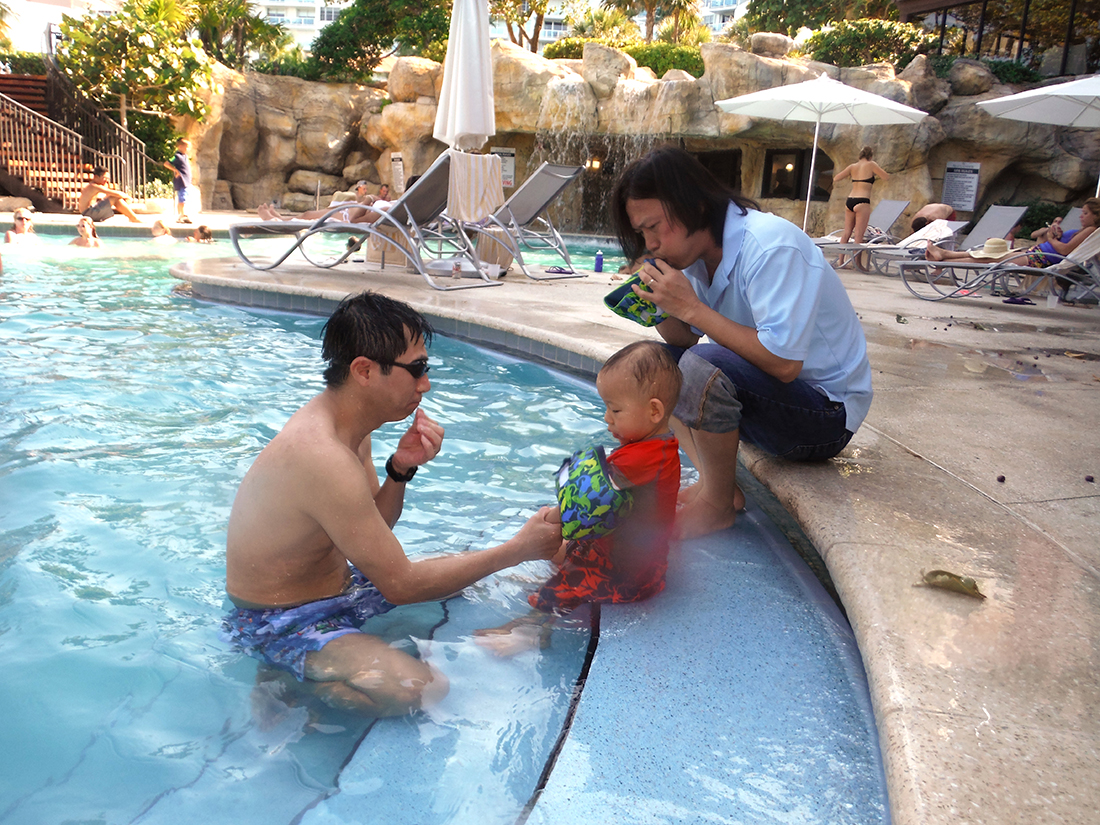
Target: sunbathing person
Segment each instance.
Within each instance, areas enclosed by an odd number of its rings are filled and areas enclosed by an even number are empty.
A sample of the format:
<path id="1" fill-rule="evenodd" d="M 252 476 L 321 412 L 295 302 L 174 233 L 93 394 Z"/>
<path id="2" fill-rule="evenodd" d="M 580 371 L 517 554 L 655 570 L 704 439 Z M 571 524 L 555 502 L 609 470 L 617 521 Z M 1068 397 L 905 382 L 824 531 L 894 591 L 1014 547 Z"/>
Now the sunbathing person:
<path id="1" fill-rule="evenodd" d="M 369 194 L 366 190 L 369 185 L 366 181 L 359 181 L 356 185 L 356 199 L 352 201 L 340 201 L 334 202 L 324 209 L 308 210 L 297 215 L 283 216 L 271 204 L 261 204 L 256 211 L 264 221 L 279 220 L 283 221 L 296 220 L 314 220 L 330 214 L 336 207 L 345 206 L 344 210 L 338 214 L 341 222 L 348 223 L 372 223 L 380 217 L 377 211 L 369 210 L 361 207 L 372 206 L 376 210 L 387 211 L 391 203 L 388 199 L 389 189 L 388 184 L 382 184 L 377 196 Z"/>
<path id="2" fill-rule="evenodd" d="M 1083 205 L 1081 216 L 1082 229 L 1062 231 L 1060 219 L 1050 226 L 1037 231 L 1031 236 L 1039 242 L 1029 248 L 1011 249 L 1005 239 L 989 239 L 982 248 L 968 251 L 945 250 L 929 242 L 925 257 L 930 261 L 943 262 L 981 260 L 993 262 L 1012 261 L 1035 268 L 1043 268 L 1058 262 L 1068 255 L 1095 231 L 1100 222 L 1100 197 L 1087 199 Z"/>

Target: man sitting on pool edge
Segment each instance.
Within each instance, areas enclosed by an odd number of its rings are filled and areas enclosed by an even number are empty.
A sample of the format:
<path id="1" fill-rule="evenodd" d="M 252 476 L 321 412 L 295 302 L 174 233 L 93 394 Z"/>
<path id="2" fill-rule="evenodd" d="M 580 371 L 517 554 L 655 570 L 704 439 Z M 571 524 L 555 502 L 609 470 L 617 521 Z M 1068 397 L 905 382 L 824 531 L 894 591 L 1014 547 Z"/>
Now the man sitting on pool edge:
<path id="1" fill-rule="evenodd" d="M 343 300 L 322 330 L 326 388 L 297 411 L 260 454 L 240 485 L 230 516 L 227 539 L 227 592 L 236 607 L 224 621 L 225 637 L 251 655 L 295 675 L 332 706 L 373 716 L 401 715 L 436 702 L 447 693 L 447 679 L 429 665 L 358 629 L 366 619 L 402 604 L 441 599 L 490 574 L 525 561 L 552 557 L 561 543 L 561 525 L 555 509 L 541 508 L 510 541 L 493 548 L 410 561 L 391 530 L 402 510 L 405 487 L 420 466 L 438 454 L 445 431 L 417 407 L 429 389 L 427 351 L 433 333 L 427 320 L 409 306 L 369 291 Z M 371 450 L 371 433 L 387 422 L 402 420 L 415 411 L 415 419 L 386 463 L 387 479 L 380 485 Z"/>

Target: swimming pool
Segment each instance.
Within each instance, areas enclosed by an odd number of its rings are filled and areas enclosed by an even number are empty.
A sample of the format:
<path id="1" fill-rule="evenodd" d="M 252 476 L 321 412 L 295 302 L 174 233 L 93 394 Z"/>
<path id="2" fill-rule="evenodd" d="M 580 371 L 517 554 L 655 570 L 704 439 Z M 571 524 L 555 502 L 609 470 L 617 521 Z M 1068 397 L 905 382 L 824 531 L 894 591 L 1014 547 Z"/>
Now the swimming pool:
<path id="1" fill-rule="evenodd" d="M 0 434 L 0 626 L 10 718 L 0 739 L 10 763 L 0 801 L 0 821 L 410 823 L 636 821 L 870 822 L 886 818 L 874 732 L 851 636 L 769 542 L 749 539 L 768 528 L 745 519 L 734 548 L 703 541 L 684 548 L 667 593 L 647 604 L 602 611 L 600 640 L 572 726 L 557 748 L 591 639 L 585 615 L 560 627 L 549 650 L 502 662 L 469 641 L 469 633 L 526 610 L 525 594 L 546 572 L 537 564 L 500 574 L 446 602 L 400 608 L 366 628 L 421 651 L 449 675 L 453 693 L 433 712 L 371 725 L 291 697 L 280 680 L 257 680 L 257 664 L 226 649 L 215 635 L 222 612 L 224 529 L 235 488 L 256 454 L 295 408 L 320 388 L 319 319 L 206 305 L 175 296 L 163 260 L 109 256 L 78 258 L 47 242 L 45 256 L 6 255 L 0 300 L 0 398 L 8 411 Z M 432 390 L 424 406 L 448 427 L 445 450 L 411 488 L 398 535 L 410 553 L 447 552 L 497 543 L 553 495 L 551 472 L 576 445 L 606 439 L 598 397 L 589 385 L 532 365 L 441 338 L 432 349 Z M 616 734 L 626 742 L 659 714 L 670 722 L 659 751 L 689 756 L 690 778 L 652 778 L 662 761 L 606 760 L 620 745 L 604 728 L 628 707 L 644 716 Z M 378 454 L 386 454 L 403 427 L 383 431 Z M 694 817 L 685 815 L 680 797 L 694 781 Z M 537 800 L 536 789 L 552 752 L 558 759 Z M 637 663 L 657 650 L 680 652 L 660 663 Z M 647 804 L 615 809 L 616 793 Z M 701 666 L 695 646 L 719 650 Z M 625 795 L 627 777 L 642 787 Z M 690 639 L 668 638 L 693 627 Z"/>

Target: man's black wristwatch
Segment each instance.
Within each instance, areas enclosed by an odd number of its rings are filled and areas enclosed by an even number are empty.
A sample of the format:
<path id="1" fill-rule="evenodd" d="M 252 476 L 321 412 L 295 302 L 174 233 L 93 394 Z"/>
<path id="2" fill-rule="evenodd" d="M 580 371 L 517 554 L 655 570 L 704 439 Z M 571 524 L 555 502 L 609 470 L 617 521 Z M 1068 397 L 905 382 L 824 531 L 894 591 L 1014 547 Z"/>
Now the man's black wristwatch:
<path id="1" fill-rule="evenodd" d="M 398 474 L 395 470 L 393 464 L 393 456 L 391 455 L 387 460 L 385 467 L 388 477 L 395 482 L 400 483 L 407 483 L 414 477 L 418 469 L 417 465 L 412 467 L 403 474 Z"/>

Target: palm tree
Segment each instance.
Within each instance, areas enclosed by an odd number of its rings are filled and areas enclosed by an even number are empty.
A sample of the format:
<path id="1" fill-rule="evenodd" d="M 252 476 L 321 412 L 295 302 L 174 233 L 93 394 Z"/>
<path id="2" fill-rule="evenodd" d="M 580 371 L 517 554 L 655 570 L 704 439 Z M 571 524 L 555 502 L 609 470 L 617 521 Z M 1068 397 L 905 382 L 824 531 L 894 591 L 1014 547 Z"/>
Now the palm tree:
<path id="1" fill-rule="evenodd" d="M 663 4 L 660 0 L 604 0 L 602 8 L 611 9 L 619 9 L 631 17 L 643 10 L 646 15 L 646 26 L 645 39 L 647 43 L 652 41 L 657 12 Z"/>
<path id="2" fill-rule="evenodd" d="M 590 8 L 583 18 L 573 23 L 569 36 L 591 39 L 606 39 L 622 41 L 640 38 L 640 31 L 635 21 L 620 9 L 608 8 Z"/>

